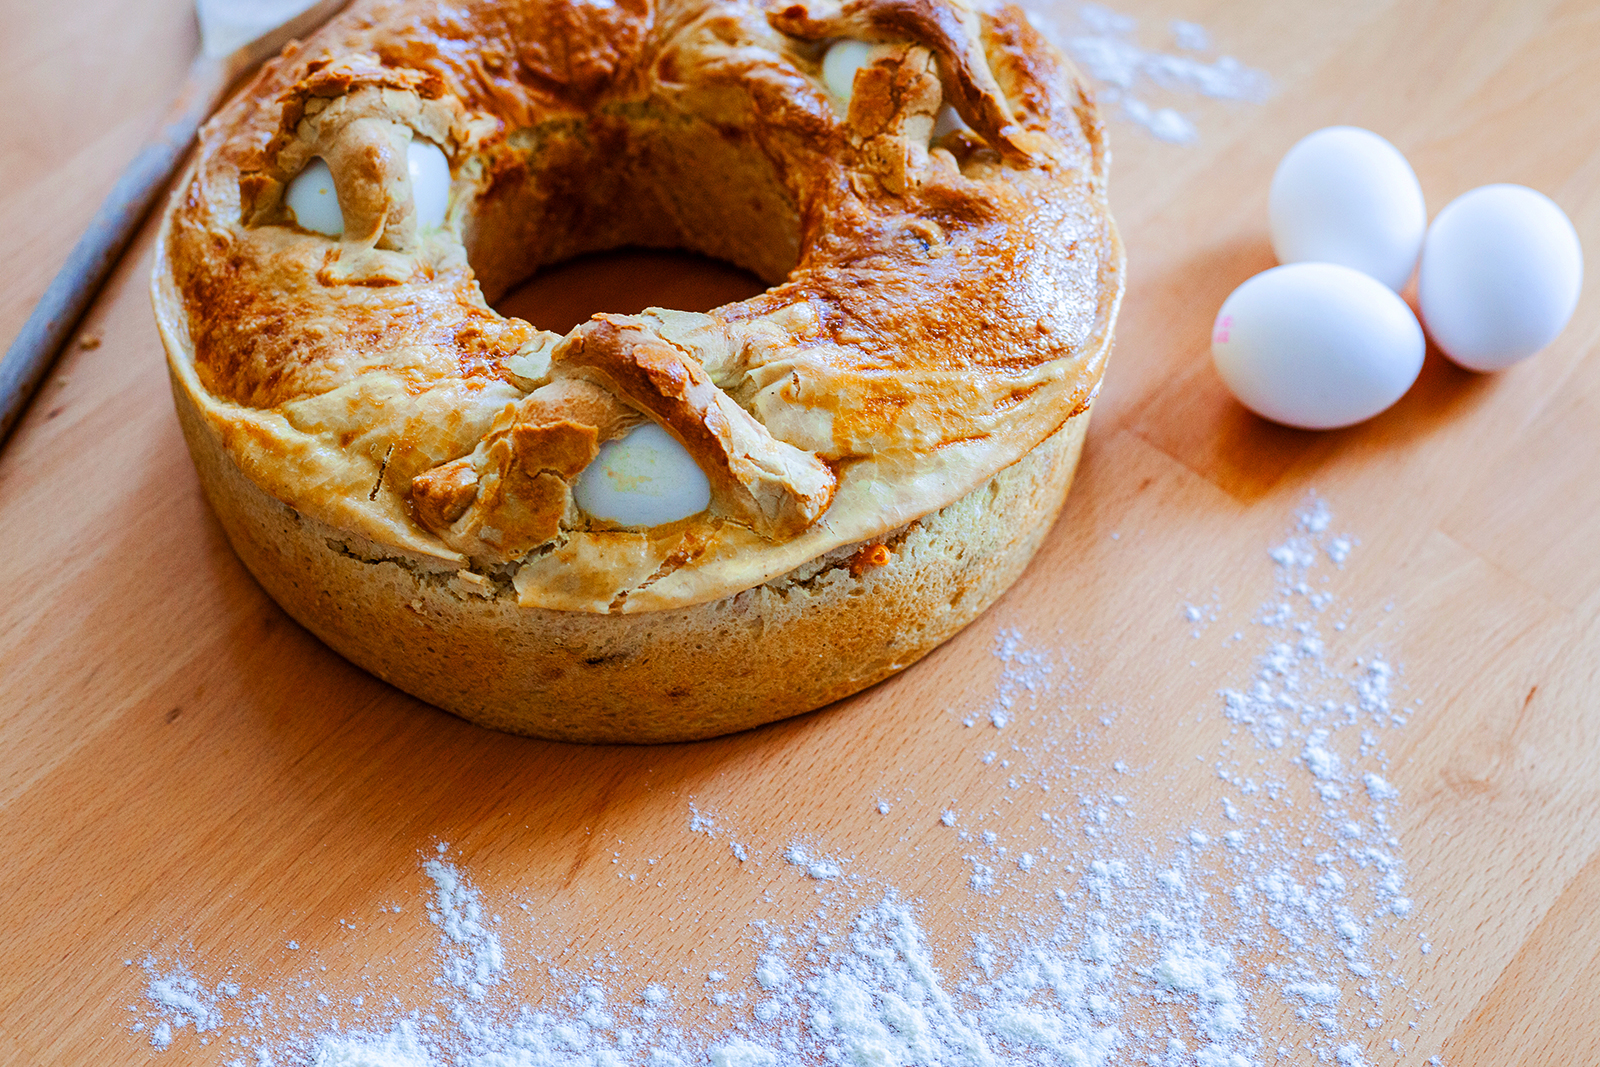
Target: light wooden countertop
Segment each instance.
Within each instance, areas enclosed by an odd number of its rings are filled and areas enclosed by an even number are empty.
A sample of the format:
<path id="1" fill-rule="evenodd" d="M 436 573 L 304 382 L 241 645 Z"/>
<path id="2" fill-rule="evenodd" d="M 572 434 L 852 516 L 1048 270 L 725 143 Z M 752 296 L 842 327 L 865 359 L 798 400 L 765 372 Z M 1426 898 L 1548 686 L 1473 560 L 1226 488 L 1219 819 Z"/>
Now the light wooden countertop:
<path id="1" fill-rule="evenodd" d="M 148 294 L 149 230 L 123 263 L 69 351 L 0 458 L 0 894 L 0 1063 L 146 1063 L 155 1054 L 128 1026 L 147 954 L 285 990 L 312 966 L 284 943 L 317 947 L 318 982 L 358 989 L 363 966 L 383 959 L 423 996 L 436 933 L 421 920 L 418 858 L 440 840 L 490 900 L 530 903 L 540 945 L 590 954 L 626 945 L 673 974 L 722 951 L 730 974 L 752 959 L 741 936 L 754 916 L 805 917 L 818 889 L 778 858 L 797 836 L 849 861 L 862 904 L 877 885 L 918 903 L 933 939 L 954 946 L 966 917 L 1024 894 L 973 895 L 964 843 L 937 818 L 949 806 L 1020 840 L 1077 787 L 1042 794 L 1043 763 L 1104 770 L 1123 759 L 1144 850 L 1162 852 L 1233 794 L 1213 769 L 1220 750 L 1252 744 L 1221 713 L 1220 689 L 1251 683 L 1276 572 L 1268 558 L 1314 490 L 1357 543 L 1345 567 L 1321 566 L 1348 628 L 1327 631 L 1330 665 L 1378 651 L 1399 667 L 1395 703 L 1415 710 L 1383 739 L 1414 918 L 1376 932 L 1406 983 L 1370 1031 L 1348 1014 L 1348 1034 L 1371 1063 L 1600 1064 L 1600 358 L 1600 298 L 1592 271 L 1574 321 L 1549 351 L 1500 375 L 1471 376 L 1431 351 L 1417 386 L 1396 408 L 1360 428 L 1314 435 L 1264 425 L 1231 401 L 1209 365 L 1208 327 L 1230 289 L 1270 264 L 1265 203 L 1272 168 L 1295 139 L 1332 122 L 1375 128 L 1409 155 L 1431 208 L 1492 180 L 1526 183 L 1554 197 L 1600 257 L 1600 5 L 1542 0 L 1235 4 L 1211 0 L 1122 0 L 1153 45 L 1180 16 L 1208 27 L 1219 49 L 1273 75 L 1276 91 L 1264 104 L 1182 99 L 1201 136 L 1176 147 L 1114 118 L 1113 204 L 1128 248 L 1129 282 L 1112 363 L 1068 509 L 1028 573 L 989 614 L 908 672 L 830 710 L 716 742 L 648 749 L 568 747 L 489 734 L 412 700 L 350 666 L 285 617 L 237 562 L 203 500 L 174 418 Z M 183 0 L 17 6 L 0 46 L 0 338 L 12 338 L 97 204 L 165 106 L 197 41 Z M 991 705 L 1002 682 L 996 639 L 1010 629 L 1057 666 L 1046 696 L 1004 731 L 959 722 Z M 1292 1049 L 1321 1037 L 1265 996 L 1251 1010 Z M 184 1036 L 159 1062 L 220 1063 L 239 1052 Z M 1013 752 L 1027 789 L 975 756 L 984 748 Z M 690 801 L 726 828 L 719 837 L 687 832 Z M 403 921 L 374 921 L 376 903 L 406 901 Z M 743 867 L 728 852 L 733 836 L 753 849 Z"/>

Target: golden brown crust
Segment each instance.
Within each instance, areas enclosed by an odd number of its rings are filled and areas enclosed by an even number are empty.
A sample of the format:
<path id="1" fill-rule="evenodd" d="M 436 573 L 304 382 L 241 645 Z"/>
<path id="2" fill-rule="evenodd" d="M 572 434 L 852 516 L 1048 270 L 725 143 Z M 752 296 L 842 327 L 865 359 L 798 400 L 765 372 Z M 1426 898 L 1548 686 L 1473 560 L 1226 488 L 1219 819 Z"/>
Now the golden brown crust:
<path id="1" fill-rule="evenodd" d="M 427 701 L 486 727 L 558 740 L 600 743 L 652 743 L 696 740 L 761 725 L 841 699 L 905 668 L 978 616 L 1015 581 L 1046 535 L 1067 493 L 1090 416 L 1085 410 L 1021 460 L 947 507 L 892 532 L 882 541 L 841 548 L 762 585 L 713 602 L 645 614 L 611 615 L 523 607 L 505 580 L 453 568 L 436 558 L 394 550 L 297 512 L 265 493 L 237 468 L 174 367 L 178 414 L 208 498 L 240 557 L 282 608 L 334 649 L 371 673 Z"/>
<path id="2" fill-rule="evenodd" d="M 1122 251 L 1106 205 L 1104 132 L 1078 77 L 1014 7 L 987 11 L 962 0 L 614 0 L 356 0 L 336 21 L 273 63 L 203 131 L 197 161 L 179 183 L 160 234 L 153 293 L 182 425 L 208 496 L 241 558 L 289 613 L 354 662 L 431 702 L 487 726 L 573 741 L 666 741 L 711 736 L 798 713 L 857 691 L 913 661 L 975 617 L 1019 575 L 1062 504 L 1083 439 L 1122 290 Z M 707 313 L 599 314 L 564 337 L 495 314 L 487 302 L 546 263 L 620 244 L 689 248 L 745 266 L 774 283 L 763 295 Z M 704 513 L 650 528 L 624 528 L 583 514 L 570 489 L 600 449 L 652 419 L 690 451 L 712 487 Z M 316 156 L 333 172 L 344 226 L 337 240 L 299 229 L 285 199 L 290 182 Z M 418 139 L 443 148 L 453 189 L 444 226 L 422 225 L 406 160 Z M 845 107 L 820 80 L 825 45 L 841 36 L 876 42 Z M 960 129 L 930 139 L 944 107 L 960 114 Z"/>
<path id="3" fill-rule="evenodd" d="M 594 373 L 615 394 L 656 418 L 687 446 L 702 463 L 724 511 L 734 521 L 776 541 L 794 537 L 813 524 L 829 506 L 836 486 L 835 472 L 818 457 L 779 440 L 711 380 L 703 364 L 637 324 L 600 315 L 563 349 L 564 364 Z"/>
<path id="4" fill-rule="evenodd" d="M 1105 204 L 1103 133 L 1081 83 L 1016 9 L 978 10 L 963 0 L 821 0 L 765 7 L 754 0 L 631 0 L 602 6 L 559 0 L 359 0 L 309 41 L 273 63 L 205 129 L 199 159 L 169 209 L 158 272 L 158 308 L 201 409 L 236 465 L 270 494 L 330 526 L 487 575 L 509 567 L 524 606 L 632 614 L 708 602 L 771 579 L 846 544 L 865 543 L 961 497 L 1085 410 L 1099 384 L 1121 287 L 1121 250 Z M 620 243 L 689 247 L 741 263 L 778 282 L 765 295 L 706 314 L 599 315 L 563 339 L 494 313 L 484 301 L 546 262 Z M 645 418 L 659 422 L 692 452 L 713 484 L 712 508 L 697 518 L 653 531 L 593 523 L 572 503 L 569 486 L 602 443 Z M 284 186 L 313 155 L 326 159 L 338 184 L 346 232 L 336 242 L 296 228 L 283 205 Z M 451 211 L 443 229 L 419 229 L 403 156 L 413 138 L 444 147 L 455 175 Z M 843 35 L 881 42 L 843 113 L 820 82 L 821 42 Z M 969 127 L 928 143 L 940 104 L 952 105 Z"/>
<path id="5" fill-rule="evenodd" d="M 1035 166 L 1051 149 L 1050 139 L 1033 136 L 1019 123 L 991 70 L 978 11 L 964 2 L 944 0 L 846 0 L 840 5 L 824 1 L 816 4 L 792 3 L 770 12 L 769 20 L 776 29 L 803 40 L 822 41 L 839 37 L 872 41 L 913 41 L 930 51 L 951 104 L 959 114 L 1009 161 L 1024 166 Z M 902 93 L 891 90 L 891 94 L 865 92 L 861 118 L 883 109 L 880 104 L 901 101 Z M 857 129 L 881 129 L 880 123 L 860 122 L 853 102 L 851 118 Z M 939 104 L 937 94 L 924 112 L 930 121 Z"/>

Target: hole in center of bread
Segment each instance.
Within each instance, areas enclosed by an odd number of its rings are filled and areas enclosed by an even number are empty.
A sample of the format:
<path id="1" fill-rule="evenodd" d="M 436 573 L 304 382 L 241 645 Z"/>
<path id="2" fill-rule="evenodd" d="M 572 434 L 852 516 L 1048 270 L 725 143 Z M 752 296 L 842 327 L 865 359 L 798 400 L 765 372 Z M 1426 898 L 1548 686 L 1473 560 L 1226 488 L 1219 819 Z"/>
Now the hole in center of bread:
<path id="1" fill-rule="evenodd" d="M 743 131 L 714 124 L 658 102 L 603 108 L 582 117 L 554 118 L 510 134 L 475 162 L 485 177 L 462 232 L 468 259 L 485 298 L 500 307 L 503 296 L 542 272 L 579 257 L 616 249 L 682 250 L 718 260 L 763 278 L 768 286 L 782 282 L 801 260 L 801 211 L 779 162 Z M 621 306 L 609 304 L 588 310 L 623 311 Z M 657 303 L 689 311 L 681 304 Z"/>
<path id="2" fill-rule="evenodd" d="M 581 256 L 544 269 L 494 302 L 493 307 L 502 315 L 524 319 L 539 328 L 564 334 L 599 311 L 634 315 L 651 306 L 699 313 L 758 295 L 768 287 L 760 277 L 727 262 L 691 253 L 669 250 L 627 248 Z"/>

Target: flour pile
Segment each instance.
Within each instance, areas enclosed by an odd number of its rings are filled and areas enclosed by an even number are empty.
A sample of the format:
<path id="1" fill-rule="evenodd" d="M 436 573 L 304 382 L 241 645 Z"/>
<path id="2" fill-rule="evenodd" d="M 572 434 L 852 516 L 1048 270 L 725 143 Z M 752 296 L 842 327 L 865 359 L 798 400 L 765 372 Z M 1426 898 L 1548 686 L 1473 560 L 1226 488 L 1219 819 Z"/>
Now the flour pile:
<path id="1" fill-rule="evenodd" d="M 1402 953 L 1432 950 L 1408 890 L 1385 740 L 1419 711 L 1397 699 L 1399 669 L 1384 655 L 1339 651 L 1356 612 L 1340 607 L 1328 581 L 1355 556 L 1355 539 L 1334 533 L 1327 505 L 1312 497 L 1283 542 L 1266 553 L 1275 592 L 1244 627 L 1227 635 L 1219 611 L 1175 610 L 1173 641 L 1222 640 L 1248 665 L 1228 687 L 1172 709 L 1216 724 L 1222 746 L 1183 766 L 1131 766 L 1076 730 L 1111 724 L 1068 709 L 1082 682 L 1059 652 L 1012 628 L 996 634 L 997 692 L 976 714 L 953 713 L 951 745 L 970 748 L 1003 803 L 965 812 L 932 801 L 860 799 L 882 815 L 951 834 L 967 865 L 947 872 L 962 915 L 953 943 L 934 944 L 924 926 L 925 909 L 872 876 L 868 857 L 834 855 L 796 827 L 739 860 L 813 883 L 820 905 L 812 919 L 752 918 L 760 955 L 748 975 L 651 973 L 649 961 L 562 971 L 516 950 L 516 923 L 486 914 L 482 894 L 442 846 L 422 860 L 427 914 L 437 932 L 432 1001 L 408 1005 L 385 989 L 336 1005 L 310 981 L 289 999 L 198 976 L 202 968 L 147 960 L 133 1028 L 159 1050 L 181 1045 L 237 1067 L 642 1067 L 839 1065 L 1257 1067 L 1287 1059 L 1364 1067 L 1380 1037 L 1389 1057 L 1415 1051 L 1426 1006 L 1410 989 Z M 1215 809 L 1149 834 L 1141 818 L 1202 774 Z M 689 805 L 687 832 L 761 841 L 762 829 Z"/>

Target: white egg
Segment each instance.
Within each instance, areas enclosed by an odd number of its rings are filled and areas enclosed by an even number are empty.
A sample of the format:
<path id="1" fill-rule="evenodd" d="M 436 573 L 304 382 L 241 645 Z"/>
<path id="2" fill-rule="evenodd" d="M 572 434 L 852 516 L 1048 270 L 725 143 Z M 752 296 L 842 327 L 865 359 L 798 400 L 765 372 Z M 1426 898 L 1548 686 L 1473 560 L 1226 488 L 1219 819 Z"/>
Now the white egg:
<path id="1" fill-rule="evenodd" d="M 1405 286 L 1416 265 L 1426 229 L 1426 209 L 1420 185 L 1405 157 L 1388 141 L 1374 132 L 1355 127 L 1337 126 L 1317 130 L 1294 145 L 1279 164 L 1268 195 L 1272 245 L 1279 263 L 1316 262 L 1336 263 L 1365 272 L 1397 292 Z"/>
<path id="2" fill-rule="evenodd" d="M 645 423 L 619 439 L 603 443 L 596 459 L 582 471 L 572 489 L 577 505 L 593 517 L 633 527 L 647 527 L 680 520 L 705 510 L 711 502 L 710 484 L 702 469 L 682 444 L 658 424 Z"/>
<path id="3" fill-rule="evenodd" d="M 823 59 L 822 68 L 823 81 L 830 92 L 847 108 L 852 96 L 854 79 L 857 71 L 870 62 L 875 45 L 871 43 L 852 39 L 841 39 L 831 44 Z"/>
<path id="4" fill-rule="evenodd" d="M 1419 305 L 1427 330 L 1441 350 L 1459 365 L 1478 371 L 1500 370 L 1543 349 L 1561 333 L 1576 308 L 1582 282 L 1582 253 L 1578 235 L 1564 211 L 1546 196 L 1522 185 L 1496 184 L 1474 189 L 1446 205 L 1428 231 L 1419 272 Z"/>
<path id="5" fill-rule="evenodd" d="M 1267 419 L 1305 429 L 1337 428 L 1366 420 L 1394 404 L 1416 379 L 1423 362 L 1425 342 L 1418 320 L 1395 292 L 1367 274 L 1336 264 L 1304 263 L 1276 267 L 1250 278 L 1230 295 L 1218 313 L 1213 330 L 1212 355 L 1219 374 L 1241 403 Z"/>
<path id="6" fill-rule="evenodd" d="M 451 181 L 449 162 L 443 151 L 431 141 L 414 138 L 408 147 L 407 160 L 419 229 L 435 229 L 443 224 L 447 211 Z"/>
<path id="7" fill-rule="evenodd" d="M 300 227 L 332 237 L 342 236 L 344 222 L 333 177 L 327 163 L 319 157 L 313 159 L 289 183 L 285 197 L 286 204 Z"/>
<path id="8" fill-rule="evenodd" d="M 960 130 L 970 130 L 969 126 L 961 117 L 954 107 L 946 103 L 937 114 L 930 141 L 937 141 L 949 133 Z"/>

